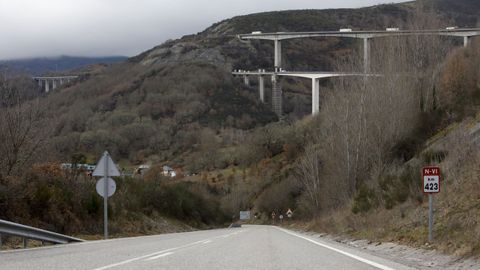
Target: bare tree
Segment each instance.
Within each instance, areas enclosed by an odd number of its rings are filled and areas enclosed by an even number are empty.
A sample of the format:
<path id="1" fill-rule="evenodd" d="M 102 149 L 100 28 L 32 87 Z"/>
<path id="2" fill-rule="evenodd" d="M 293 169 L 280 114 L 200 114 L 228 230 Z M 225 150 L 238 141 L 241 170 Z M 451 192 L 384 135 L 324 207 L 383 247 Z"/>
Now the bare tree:
<path id="1" fill-rule="evenodd" d="M 9 175 L 21 173 L 22 168 L 34 161 L 40 151 L 46 144 L 51 125 L 46 121 L 45 114 L 41 107 L 39 99 L 24 100 L 24 94 L 27 90 L 24 88 L 29 84 L 15 84 L 15 78 L 9 78 L 4 77 L 0 83 L 1 102 L 0 111 L 0 169 L 2 174 Z"/>
<path id="2" fill-rule="evenodd" d="M 315 145 L 311 145 L 305 148 L 305 152 L 303 156 L 300 160 L 297 165 L 296 172 L 296 178 L 301 184 L 308 199 L 308 200 L 315 210 L 319 210 L 321 205 L 322 186 L 321 171 L 321 159 L 320 153 Z"/>

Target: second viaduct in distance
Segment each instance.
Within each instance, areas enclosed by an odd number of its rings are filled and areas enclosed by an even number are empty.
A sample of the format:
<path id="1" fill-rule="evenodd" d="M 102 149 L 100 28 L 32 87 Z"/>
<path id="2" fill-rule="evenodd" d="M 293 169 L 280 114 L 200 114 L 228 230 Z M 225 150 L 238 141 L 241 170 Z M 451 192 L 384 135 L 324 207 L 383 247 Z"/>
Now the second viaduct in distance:
<path id="1" fill-rule="evenodd" d="M 429 30 L 401 30 L 397 28 L 388 28 L 383 31 L 353 31 L 350 29 L 341 29 L 337 31 L 299 32 L 281 32 L 271 33 L 253 32 L 250 34 L 241 34 L 236 36 L 242 41 L 255 40 L 269 40 L 274 42 L 274 67 L 273 72 L 267 72 L 262 69 L 255 71 L 242 71 L 244 70 L 233 71 L 232 74 L 238 76 L 244 76 L 245 84 L 248 84 L 248 77 L 253 75 L 258 76 L 259 84 L 259 95 L 262 102 L 264 102 L 264 76 L 271 76 L 272 80 L 272 110 L 280 117 L 282 114 L 282 92 L 281 87 L 278 82 L 278 76 L 287 76 L 308 78 L 312 79 L 312 115 L 319 113 L 319 80 L 323 78 L 353 76 L 364 76 L 369 75 L 369 62 L 370 40 L 374 38 L 398 36 L 435 36 L 433 35 L 459 37 L 463 38 L 464 47 L 467 47 L 471 37 L 480 36 L 480 28 L 463 28 L 449 27 L 445 29 Z M 281 44 L 282 40 L 305 38 L 314 38 L 317 37 L 334 37 L 363 39 L 363 55 L 364 73 L 319 72 L 287 72 L 282 69 Z"/>

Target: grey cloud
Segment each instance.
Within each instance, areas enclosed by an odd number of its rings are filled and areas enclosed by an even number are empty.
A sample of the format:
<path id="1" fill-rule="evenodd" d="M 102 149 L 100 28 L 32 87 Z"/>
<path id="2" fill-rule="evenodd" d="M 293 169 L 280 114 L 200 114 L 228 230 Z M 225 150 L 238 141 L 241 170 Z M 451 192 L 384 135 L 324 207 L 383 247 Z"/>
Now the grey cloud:
<path id="1" fill-rule="evenodd" d="M 178 0 L 174 1 L 158 0 L 36 0 L 0 0 L 0 59 L 6 59 L 45 56 L 72 55 L 89 56 L 114 55 L 123 55 L 132 56 L 161 43 L 167 39 L 180 37 L 184 35 L 198 32 L 216 22 L 233 16 L 265 11 L 293 9 L 315 9 L 366 6 L 385 2 L 381 0 L 345 0 L 329 1 L 307 0 L 247 0 L 239 1 L 217 0 L 202 1 L 198 0 Z"/>

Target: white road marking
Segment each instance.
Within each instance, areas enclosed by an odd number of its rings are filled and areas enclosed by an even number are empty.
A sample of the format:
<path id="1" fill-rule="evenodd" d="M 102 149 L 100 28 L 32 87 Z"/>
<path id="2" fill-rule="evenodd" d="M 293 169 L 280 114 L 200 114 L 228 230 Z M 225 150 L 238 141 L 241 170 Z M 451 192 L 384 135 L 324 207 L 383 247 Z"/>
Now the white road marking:
<path id="1" fill-rule="evenodd" d="M 287 230 L 281 228 L 275 227 L 276 228 L 281 231 L 288 234 L 292 235 L 310 242 L 320 246 L 331 250 L 339 253 L 357 260 L 375 267 L 384 270 L 396 270 L 394 269 L 389 267 L 372 261 L 368 260 L 356 255 L 347 252 L 327 245 L 313 240 L 309 238 L 302 236 Z"/>
<path id="2" fill-rule="evenodd" d="M 155 256 L 145 259 L 145 261 L 149 261 L 157 259 L 168 256 L 174 254 L 174 252 L 169 252 L 165 253 Z"/>
<path id="3" fill-rule="evenodd" d="M 153 256 L 157 255 L 176 250 L 183 248 L 189 247 L 194 245 L 202 243 L 204 241 L 209 240 L 207 239 L 199 241 L 197 241 L 192 243 L 177 247 L 164 250 L 145 255 L 137 257 L 127 260 L 112 264 L 98 268 L 92 269 L 95 270 L 103 270 L 126 264 L 136 261 L 140 260 Z"/>
<path id="4" fill-rule="evenodd" d="M 103 270 L 126 264 L 158 255 L 162 255 L 168 253 L 168 252 L 180 249 L 185 248 L 199 244 L 204 244 L 211 242 L 213 238 L 214 239 L 222 237 L 224 237 L 230 234 L 226 234 L 198 241 L 178 247 L 167 249 L 149 254 L 137 257 L 127 260 L 116 263 L 101 267 L 93 269 L 91 270 Z M 245 231 L 247 230 L 242 230 L 237 232 L 234 234 L 240 233 Z"/>

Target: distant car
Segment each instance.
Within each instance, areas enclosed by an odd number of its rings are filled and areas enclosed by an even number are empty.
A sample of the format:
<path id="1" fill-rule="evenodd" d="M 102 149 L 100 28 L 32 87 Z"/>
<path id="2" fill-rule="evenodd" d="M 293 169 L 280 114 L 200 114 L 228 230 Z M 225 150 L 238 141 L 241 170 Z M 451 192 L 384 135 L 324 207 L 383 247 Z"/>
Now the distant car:
<path id="1" fill-rule="evenodd" d="M 452 27 L 446 27 L 446 30 L 454 30 L 459 28 L 455 26 L 450 26 Z"/>
<path id="2" fill-rule="evenodd" d="M 386 31 L 399 31 L 399 28 L 386 28 Z"/>
<path id="3" fill-rule="evenodd" d="M 348 28 L 343 28 L 338 30 L 340 31 L 338 32 L 352 32 L 352 29 Z"/>
<path id="4" fill-rule="evenodd" d="M 241 227 L 241 223 L 233 222 L 235 223 L 233 223 L 228 227 L 231 228 L 240 228 Z"/>
<path id="5" fill-rule="evenodd" d="M 262 32 L 260 31 L 254 31 L 250 34 L 262 34 Z"/>

